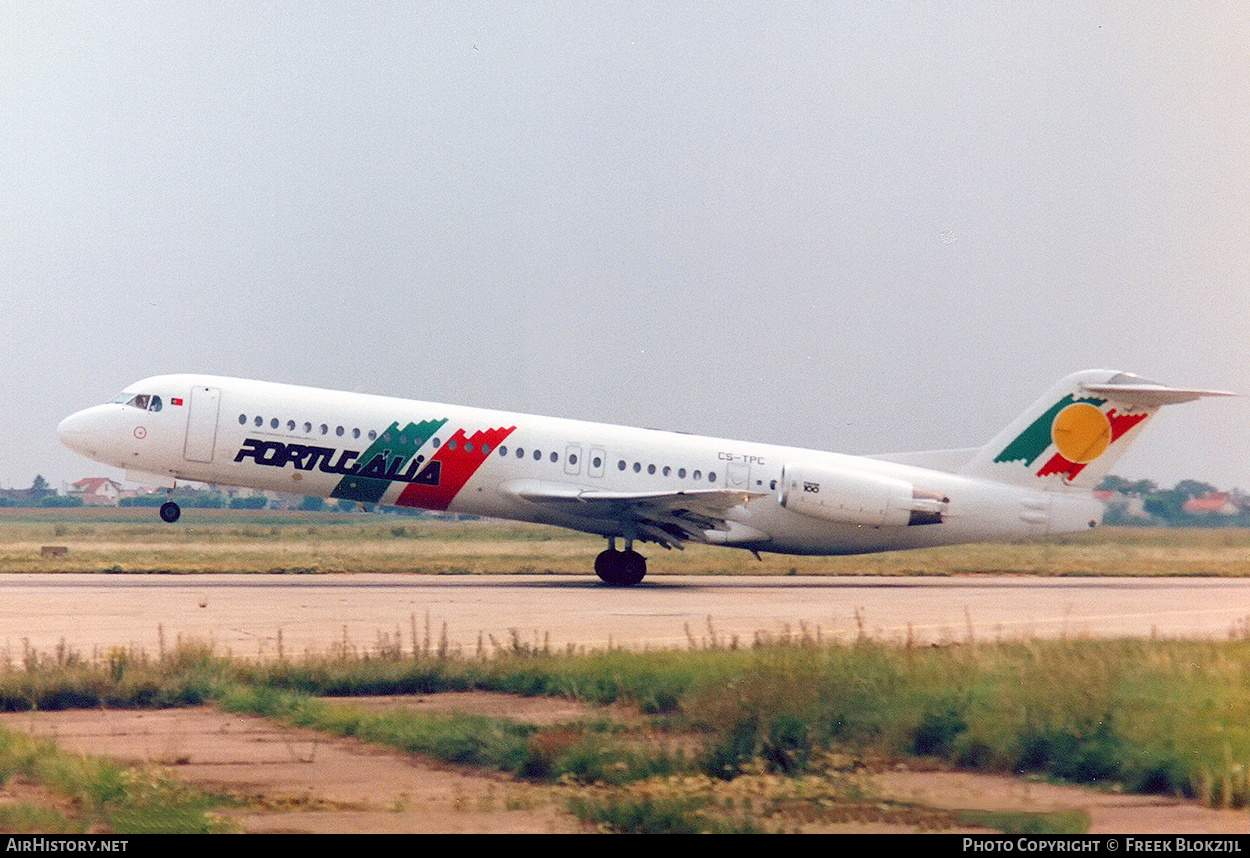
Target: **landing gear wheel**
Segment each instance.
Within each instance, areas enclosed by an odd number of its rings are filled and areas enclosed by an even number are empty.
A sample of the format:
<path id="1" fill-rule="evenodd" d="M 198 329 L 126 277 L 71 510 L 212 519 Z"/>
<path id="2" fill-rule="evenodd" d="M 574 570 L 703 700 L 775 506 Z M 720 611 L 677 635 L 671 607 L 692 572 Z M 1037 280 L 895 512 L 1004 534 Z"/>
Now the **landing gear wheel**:
<path id="1" fill-rule="evenodd" d="M 160 516 L 162 520 L 168 523 L 174 523 L 179 519 L 181 511 L 178 504 L 171 501 L 167 501 L 160 506 Z"/>
<path id="2" fill-rule="evenodd" d="M 595 571 L 604 583 L 610 586 L 626 587 L 635 585 L 642 581 L 646 573 L 646 559 L 634 550 L 618 551 L 609 549 L 600 553 L 595 559 Z"/>

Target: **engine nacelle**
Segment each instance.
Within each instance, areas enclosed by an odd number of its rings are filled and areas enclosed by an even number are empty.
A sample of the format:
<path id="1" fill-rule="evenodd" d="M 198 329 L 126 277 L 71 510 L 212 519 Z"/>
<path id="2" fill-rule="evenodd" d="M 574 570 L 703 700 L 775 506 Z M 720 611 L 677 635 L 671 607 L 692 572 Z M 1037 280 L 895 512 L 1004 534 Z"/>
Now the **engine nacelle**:
<path id="1" fill-rule="evenodd" d="M 940 523 L 950 499 L 938 493 L 917 488 L 905 480 L 861 471 L 803 464 L 787 464 L 783 468 L 778 500 L 781 506 L 795 512 L 839 523 L 877 527 L 898 527 Z"/>

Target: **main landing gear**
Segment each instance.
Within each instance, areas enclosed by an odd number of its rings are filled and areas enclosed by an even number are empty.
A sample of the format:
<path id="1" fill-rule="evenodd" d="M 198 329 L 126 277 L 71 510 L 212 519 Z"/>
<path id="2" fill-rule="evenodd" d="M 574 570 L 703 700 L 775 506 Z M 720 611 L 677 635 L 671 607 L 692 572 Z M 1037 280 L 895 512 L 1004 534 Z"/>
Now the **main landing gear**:
<path id="1" fill-rule="evenodd" d="M 181 513 L 180 506 L 171 498 L 172 489 L 167 488 L 167 499 L 160 507 L 159 512 L 161 519 L 167 523 L 175 523 L 179 518 Z"/>
<path id="2" fill-rule="evenodd" d="M 594 566 L 596 573 L 604 583 L 610 586 L 626 587 L 638 584 L 646 575 L 646 559 L 640 554 L 632 549 L 632 540 L 627 540 L 625 551 L 618 551 L 615 546 L 615 538 L 610 538 L 608 549 L 600 553 L 596 558 Z"/>

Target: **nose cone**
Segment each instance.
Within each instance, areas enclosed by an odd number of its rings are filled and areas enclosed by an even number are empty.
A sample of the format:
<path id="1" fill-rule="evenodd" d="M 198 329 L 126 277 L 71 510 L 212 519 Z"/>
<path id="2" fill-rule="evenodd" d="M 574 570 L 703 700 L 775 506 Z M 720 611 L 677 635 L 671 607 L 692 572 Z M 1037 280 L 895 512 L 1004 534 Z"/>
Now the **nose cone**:
<path id="1" fill-rule="evenodd" d="M 100 423 L 99 406 L 74 413 L 61 421 L 57 428 L 58 437 L 63 444 L 73 450 L 89 457 L 94 456 L 98 447 Z"/>

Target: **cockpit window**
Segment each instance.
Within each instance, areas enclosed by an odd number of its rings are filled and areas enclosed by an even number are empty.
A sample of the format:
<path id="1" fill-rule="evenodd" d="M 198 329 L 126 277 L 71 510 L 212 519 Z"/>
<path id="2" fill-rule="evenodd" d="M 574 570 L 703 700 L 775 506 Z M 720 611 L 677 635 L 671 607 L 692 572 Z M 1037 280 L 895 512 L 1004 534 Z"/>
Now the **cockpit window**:
<path id="1" fill-rule="evenodd" d="M 127 392 L 123 392 L 116 397 L 113 402 L 120 403 L 146 411 L 158 412 L 162 410 L 163 404 L 161 397 L 156 395 L 142 394 L 132 394 Z"/>

